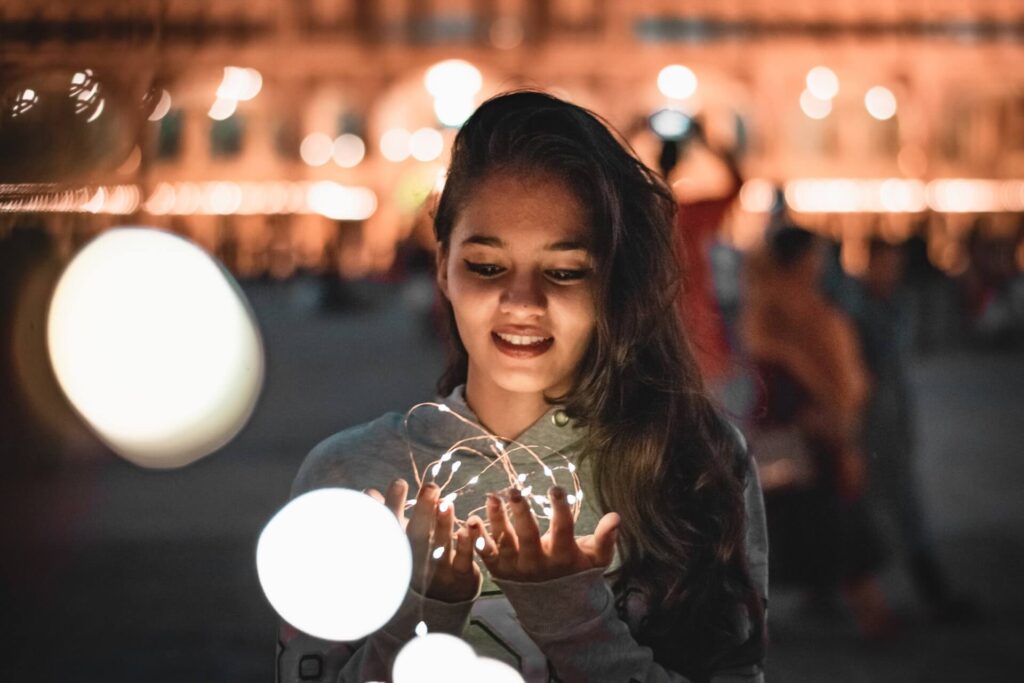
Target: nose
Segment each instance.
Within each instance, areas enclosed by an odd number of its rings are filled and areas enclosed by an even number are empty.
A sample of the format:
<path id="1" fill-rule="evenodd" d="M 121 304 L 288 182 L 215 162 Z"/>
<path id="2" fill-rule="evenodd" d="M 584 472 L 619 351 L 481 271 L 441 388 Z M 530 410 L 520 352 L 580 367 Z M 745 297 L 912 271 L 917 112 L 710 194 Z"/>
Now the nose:
<path id="1" fill-rule="evenodd" d="M 531 316 L 543 314 L 546 306 L 546 299 L 541 278 L 527 272 L 519 272 L 506 279 L 507 285 L 501 295 L 499 307 L 502 313 L 521 316 Z"/>

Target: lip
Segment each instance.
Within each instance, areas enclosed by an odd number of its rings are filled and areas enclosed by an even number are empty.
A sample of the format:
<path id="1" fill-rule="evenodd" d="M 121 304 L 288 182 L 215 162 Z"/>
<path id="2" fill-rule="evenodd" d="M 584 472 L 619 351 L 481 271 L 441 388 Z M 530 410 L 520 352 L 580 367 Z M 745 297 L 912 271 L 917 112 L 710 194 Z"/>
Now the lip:
<path id="1" fill-rule="evenodd" d="M 500 338 L 495 330 L 491 334 L 492 341 L 499 351 L 512 358 L 523 359 L 531 358 L 539 356 L 547 352 L 554 345 L 554 338 L 547 334 L 541 331 L 528 332 L 518 331 L 510 331 L 503 327 L 501 331 L 504 334 L 515 334 L 525 336 L 544 336 L 549 338 L 545 341 L 531 346 L 521 346 L 512 344 Z"/>
<path id="2" fill-rule="evenodd" d="M 493 333 L 502 334 L 524 336 L 550 337 L 554 336 L 542 328 L 531 326 L 520 326 L 507 325 L 494 328 Z"/>

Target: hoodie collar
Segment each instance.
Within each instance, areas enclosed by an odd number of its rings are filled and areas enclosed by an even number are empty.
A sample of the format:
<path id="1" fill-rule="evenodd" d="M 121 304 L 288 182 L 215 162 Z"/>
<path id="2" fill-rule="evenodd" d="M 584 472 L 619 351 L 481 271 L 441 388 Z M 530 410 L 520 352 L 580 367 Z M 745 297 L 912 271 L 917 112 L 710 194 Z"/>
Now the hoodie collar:
<path id="1" fill-rule="evenodd" d="M 542 444 L 557 452 L 567 449 L 582 439 L 584 431 L 577 427 L 574 421 L 568 418 L 562 405 L 554 404 L 540 418 L 517 437 L 516 441 L 526 444 Z M 464 394 L 465 384 L 457 386 L 447 397 L 441 398 L 440 402 L 451 410 L 479 425 L 480 420 L 466 403 Z"/>

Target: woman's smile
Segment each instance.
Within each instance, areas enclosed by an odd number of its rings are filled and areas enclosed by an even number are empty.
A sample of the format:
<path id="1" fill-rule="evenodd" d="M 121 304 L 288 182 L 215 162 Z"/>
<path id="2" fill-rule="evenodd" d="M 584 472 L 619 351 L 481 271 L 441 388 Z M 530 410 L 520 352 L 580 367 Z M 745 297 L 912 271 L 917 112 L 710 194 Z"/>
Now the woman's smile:
<path id="1" fill-rule="evenodd" d="M 555 341 L 553 337 L 540 334 L 521 333 L 505 331 L 492 331 L 492 338 L 499 351 L 513 358 L 532 358 L 540 355 L 550 350 Z"/>
<path id="2" fill-rule="evenodd" d="M 595 324 L 593 276 L 594 262 L 589 246 L 590 232 L 588 211 L 563 180 L 545 175 L 500 174 L 483 181 L 461 211 L 451 237 L 449 249 L 439 264 L 439 283 L 452 305 L 459 334 L 469 357 L 467 388 L 470 393 L 558 395 L 567 390 L 590 342 Z"/>

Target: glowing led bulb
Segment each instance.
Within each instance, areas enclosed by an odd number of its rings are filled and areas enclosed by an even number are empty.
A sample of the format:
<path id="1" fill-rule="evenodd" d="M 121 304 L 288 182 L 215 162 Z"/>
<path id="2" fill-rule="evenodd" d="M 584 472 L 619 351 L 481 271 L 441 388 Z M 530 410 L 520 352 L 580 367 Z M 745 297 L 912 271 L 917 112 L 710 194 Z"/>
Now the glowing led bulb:
<path id="1" fill-rule="evenodd" d="M 395 661 L 392 673 L 394 683 L 479 683 L 483 681 L 490 683 L 523 683 L 523 678 L 515 669 L 497 660 L 477 657 L 469 645 L 457 637 L 439 633 L 420 633 L 417 629 L 418 636 L 407 643 L 399 653 Z"/>
<path id="2" fill-rule="evenodd" d="M 325 488 L 306 493 L 292 500 L 271 519 L 261 533 L 256 550 L 256 562 L 259 581 L 269 602 L 282 618 L 302 631 L 322 639 L 344 641 L 356 640 L 380 628 L 394 615 L 405 596 L 411 575 L 412 561 L 409 543 L 395 516 L 385 507 L 364 494 L 349 489 Z M 354 554 L 365 548 L 373 548 L 374 562 L 353 561 Z"/>
<path id="3" fill-rule="evenodd" d="M 664 96 L 675 99 L 685 99 L 690 97 L 696 92 L 698 85 L 697 77 L 691 69 L 682 65 L 675 64 L 664 67 L 659 73 L 657 80 L 657 84 L 660 91 Z"/>
<path id="4" fill-rule="evenodd" d="M 61 387 L 76 409 L 111 448 L 130 461 L 146 467 L 175 467 L 187 464 L 221 447 L 239 431 L 250 415 L 260 391 L 263 375 L 263 349 L 258 329 L 238 287 L 222 267 L 196 245 L 170 233 L 148 228 L 121 228 L 105 232 L 82 249 L 64 271 L 53 293 L 48 316 L 47 340 L 51 362 Z"/>
<path id="5" fill-rule="evenodd" d="M 519 672 L 507 664 L 498 660 L 488 658 L 480 657 L 475 660 L 472 670 L 472 674 L 469 678 L 474 681 L 486 681 L 489 683 L 523 683 L 524 679 Z"/>
<path id="6" fill-rule="evenodd" d="M 402 648 L 395 660 L 392 672 L 392 680 L 396 683 L 448 683 L 454 679 L 460 680 L 456 672 L 467 669 L 474 664 L 476 658 L 471 646 L 461 639 L 451 635 L 442 633 L 428 633 L 411 640 Z"/>

